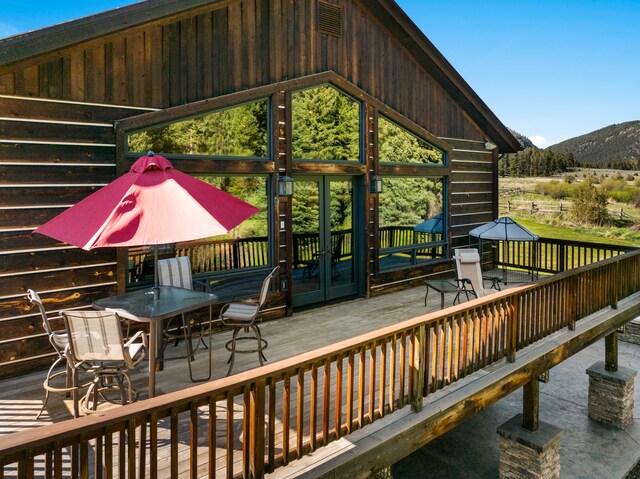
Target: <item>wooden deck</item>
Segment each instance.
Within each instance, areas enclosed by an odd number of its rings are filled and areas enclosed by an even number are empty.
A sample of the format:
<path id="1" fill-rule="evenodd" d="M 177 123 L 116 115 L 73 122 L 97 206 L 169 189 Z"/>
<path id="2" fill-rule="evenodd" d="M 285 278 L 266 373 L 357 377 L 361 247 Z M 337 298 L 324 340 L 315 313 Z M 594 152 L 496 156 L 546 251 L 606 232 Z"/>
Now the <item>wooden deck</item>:
<path id="1" fill-rule="evenodd" d="M 440 309 L 440 295 L 431 293 L 428 298 L 428 305 L 424 306 L 425 286 L 420 286 L 368 299 L 361 298 L 295 313 L 290 317 L 264 323 L 261 327 L 263 336 L 270 342 L 266 353 L 269 364 L 370 332 Z M 45 371 L 0 381 L 0 435 L 72 419 L 73 408 L 71 399 L 61 394 L 52 394 L 41 419 L 35 419 L 44 399 L 42 384 Z M 157 373 L 157 394 L 165 394 L 194 386 L 189 380 L 186 359 L 167 360 L 164 370 Z M 224 377 L 228 368 L 227 362 L 228 354 L 223 344 L 230 339 L 230 332 L 214 333 L 212 359 L 213 373 L 212 380 Z M 178 427 L 185 436 L 185 441 L 178 445 L 179 453 L 186 468 L 179 468 L 185 476 L 189 458 L 189 414 L 179 418 Z M 147 362 L 143 361 L 131 375 L 142 400 L 147 397 Z M 237 355 L 233 373 L 238 373 L 258 367 L 257 354 Z M 196 353 L 194 375 L 206 375 L 208 353 L 202 348 Z M 242 431 L 234 428 L 233 441 L 235 445 L 234 462 L 242 462 Z M 159 477 L 172 477 L 167 453 L 163 459 L 162 447 L 159 451 Z M 216 405 L 218 421 L 226 422 L 228 404 L 219 401 Z M 171 429 L 170 421 L 161 421 L 158 425 L 158 441 L 166 440 L 168 435 L 162 433 Z M 208 473 L 208 462 L 204 446 L 198 462 L 204 478 Z M 199 408 L 200 430 L 206 430 L 209 414 L 205 408 Z M 181 355 L 184 350 L 182 342 L 176 347 L 168 345 L 167 356 Z M 241 424 L 243 412 L 242 405 L 233 404 L 234 416 Z M 226 463 L 223 461 L 215 466 L 221 477 L 226 476 Z M 226 433 L 221 437 L 217 437 L 222 449 L 226 448 Z M 447 294 L 446 304 L 451 304 L 455 294 Z M 216 430 L 225 431 L 226 425 L 222 424 Z M 5 477 L 12 477 L 10 470 L 5 470 Z M 396 381 L 396 388 L 401 387 L 399 376 Z M 309 397 L 307 397 L 305 410 L 309 408 Z M 294 431 L 290 441 L 296 442 Z M 282 400 L 282 390 L 276 396 Z M 71 472 L 64 468 L 65 477 Z M 357 364 L 353 374 L 358 375 Z M 117 406 L 104 405 L 103 409 Z M 281 446 L 282 438 L 276 440 Z M 523 275 L 523 282 L 529 278 Z"/>
<path id="2" fill-rule="evenodd" d="M 263 325 L 263 335 L 270 343 L 266 353 L 270 363 L 258 369 L 255 355 L 240 356 L 235 375 L 225 379 L 227 353 L 223 347 L 230 333 L 215 334 L 213 361 L 215 382 L 198 385 L 185 390 L 186 360 L 171 361 L 158 376 L 159 397 L 108 411 L 103 417 L 95 415 L 67 423 L 71 404 L 59 397 L 52 397 L 48 420 L 56 425 L 40 430 L 28 430 L 46 421 L 33 420 L 42 400 L 41 374 L 3 382 L 0 400 L 9 405 L 2 425 L 3 433 L 27 429 L 20 435 L 0 437 L 4 477 L 37 475 L 43 471 L 56 477 L 237 477 L 258 477 L 367 426 L 391 416 L 398 418 L 407 412 L 410 403 L 416 411 L 450 385 L 508 359 L 512 362 L 529 346 L 561 330 L 576 328 L 576 322 L 640 290 L 640 256 L 637 252 L 561 274 L 534 285 L 519 287 L 438 312 L 440 295 L 429 295 L 428 308 L 424 308 L 424 286 L 369 299 L 360 299 L 307 311 Z M 456 418 L 448 418 L 436 428 L 443 431 L 473 412 L 464 406 Z M 145 396 L 146 371 L 142 370 L 134 377 L 138 388 Z M 609 323 L 597 334 L 608 334 L 620 325 Z M 200 351 L 197 368 L 204 368 L 206 353 Z M 517 380 L 532 380 L 538 376 L 530 371 Z M 537 375 L 554 365 L 545 359 Z M 492 400 L 506 392 L 502 390 L 491 396 Z"/>

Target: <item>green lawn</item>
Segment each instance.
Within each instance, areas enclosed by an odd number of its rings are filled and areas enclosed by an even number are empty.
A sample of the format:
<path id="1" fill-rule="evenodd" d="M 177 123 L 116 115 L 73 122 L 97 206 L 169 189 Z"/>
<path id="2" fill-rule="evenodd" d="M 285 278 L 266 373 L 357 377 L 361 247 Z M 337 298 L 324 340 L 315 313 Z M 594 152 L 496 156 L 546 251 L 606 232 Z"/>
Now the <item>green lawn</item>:
<path id="1" fill-rule="evenodd" d="M 592 242 L 599 242 L 619 245 L 640 247 L 640 232 L 621 228 L 594 228 L 578 227 L 568 228 L 539 223 L 531 219 L 527 218 L 517 217 L 515 220 L 520 224 L 534 233 L 542 237 L 568 240 Z"/>

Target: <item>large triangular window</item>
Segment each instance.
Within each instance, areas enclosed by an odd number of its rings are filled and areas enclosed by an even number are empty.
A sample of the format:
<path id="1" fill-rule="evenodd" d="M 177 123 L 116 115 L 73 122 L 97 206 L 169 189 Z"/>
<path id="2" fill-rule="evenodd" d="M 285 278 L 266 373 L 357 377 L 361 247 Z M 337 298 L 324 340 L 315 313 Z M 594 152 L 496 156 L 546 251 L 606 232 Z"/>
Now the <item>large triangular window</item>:
<path id="1" fill-rule="evenodd" d="M 379 159 L 380 163 L 411 164 L 434 165 L 443 165 L 445 156 L 443 152 L 428 142 L 396 124 L 383 116 L 379 116 Z"/>
<path id="2" fill-rule="evenodd" d="M 158 154 L 173 155 L 199 155 L 219 157 L 250 158 L 268 158 L 268 104 L 267 99 L 219 110 L 213 111 L 204 114 L 129 134 L 127 140 L 128 151 L 142 154 L 150 150 Z"/>
<path id="3" fill-rule="evenodd" d="M 360 114 L 361 104 L 330 85 L 322 86 L 294 92 L 292 96 L 292 150 L 294 159 L 312 161 L 316 160 L 331 161 L 360 161 Z"/>

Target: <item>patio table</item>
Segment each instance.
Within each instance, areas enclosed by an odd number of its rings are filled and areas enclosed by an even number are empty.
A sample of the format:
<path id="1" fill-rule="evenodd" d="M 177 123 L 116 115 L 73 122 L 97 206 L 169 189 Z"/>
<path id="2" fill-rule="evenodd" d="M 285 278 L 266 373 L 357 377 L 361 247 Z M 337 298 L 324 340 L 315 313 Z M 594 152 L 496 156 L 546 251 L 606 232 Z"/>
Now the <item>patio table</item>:
<path id="1" fill-rule="evenodd" d="M 104 310 L 105 309 L 116 310 L 119 315 L 124 318 L 149 324 L 149 397 L 155 397 L 155 377 L 161 330 L 158 326 L 166 319 L 205 307 L 209 306 L 209 331 L 211 331 L 212 317 L 212 305 L 218 302 L 218 297 L 214 294 L 168 286 L 159 286 L 158 300 L 154 299 L 153 291 L 148 288 L 131 292 L 94 301 L 92 305 L 94 309 Z M 211 375 L 211 334 L 209 334 L 209 377 L 201 380 L 208 380 Z"/>
<path id="2" fill-rule="evenodd" d="M 426 292 L 424 300 L 426 308 L 429 289 L 432 289 L 441 294 L 441 309 L 444 309 L 444 301 L 445 293 L 456 293 L 453 304 L 458 300 L 461 293 L 465 293 L 468 301 L 469 298 L 468 293 L 472 291 L 467 290 L 463 282 L 461 286 L 449 280 L 425 280 L 424 283 L 426 287 Z"/>

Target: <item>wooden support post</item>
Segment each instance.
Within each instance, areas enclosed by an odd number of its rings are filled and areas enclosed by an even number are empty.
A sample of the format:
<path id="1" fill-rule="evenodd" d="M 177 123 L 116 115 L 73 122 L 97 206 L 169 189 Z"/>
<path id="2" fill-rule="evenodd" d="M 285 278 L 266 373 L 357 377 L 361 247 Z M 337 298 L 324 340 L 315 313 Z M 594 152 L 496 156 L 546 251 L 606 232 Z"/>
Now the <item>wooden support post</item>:
<path id="1" fill-rule="evenodd" d="M 618 333 L 619 332 L 615 331 L 605 337 L 605 369 L 608 371 L 614 372 L 618 370 Z"/>
<path id="2" fill-rule="evenodd" d="M 522 426 L 526 429 L 532 431 L 538 430 L 539 426 L 539 381 L 534 378 L 528 383 L 524 385 L 523 392 L 523 422 Z"/>
<path id="3" fill-rule="evenodd" d="M 250 466 L 249 464 L 250 477 L 255 478 L 262 478 L 264 474 L 265 440 L 265 395 L 266 381 L 260 378 L 252 387 L 250 393 L 250 404 L 244 405 L 250 407 L 250 437 L 249 456 Z"/>
<path id="4" fill-rule="evenodd" d="M 412 337 L 413 345 L 412 350 L 413 354 L 411 371 L 412 379 L 411 383 L 413 387 L 411 394 L 411 402 L 412 410 L 418 412 L 422 410 L 423 406 L 423 392 L 425 373 L 425 359 L 424 354 L 426 338 L 426 332 L 425 325 L 423 324 L 419 326 L 417 333 Z"/>

